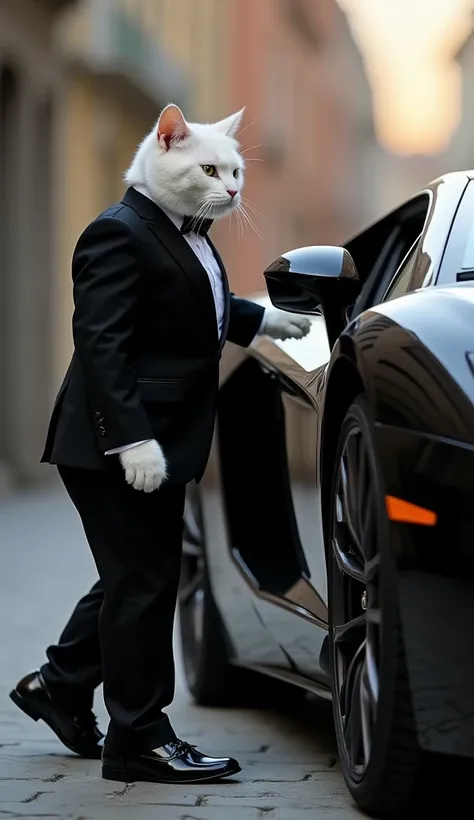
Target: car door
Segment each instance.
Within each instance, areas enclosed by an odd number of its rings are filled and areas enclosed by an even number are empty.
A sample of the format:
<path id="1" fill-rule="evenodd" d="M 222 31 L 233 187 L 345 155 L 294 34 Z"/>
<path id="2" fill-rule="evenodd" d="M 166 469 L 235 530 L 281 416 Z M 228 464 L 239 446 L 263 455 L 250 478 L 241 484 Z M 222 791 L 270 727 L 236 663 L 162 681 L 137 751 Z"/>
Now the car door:
<path id="1" fill-rule="evenodd" d="M 321 386 L 325 370 L 323 362 L 309 374 L 289 356 L 291 363 L 285 366 L 285 360 L 274 353 L 273 359 L 279 381 L 284 418 L 286 458 L 294 521 L 294 549 L 298 552 L 301 571 L 300 579 L 282 594 L 281 606 L 277 601 L 259 601 L 259 610 L 267 626 L 286 653 L 295 670 L 308 677 L 318 679 L 325 676 L 319 664 L 319 653 L 325 633 L 324 626 L 327 619 L 327 597 L 326 570 L 319 499 L 318 450 L 321 401 L 322 397 Z M 440 261 L 443 247 L 436 232 L 436 210 L 441 208 L 454 216 L 463 188 L 462 181 L 457 188 L 439 192 L 436 188 L 423 193 L 349 242 L 347 246 L 357 263 L 363 285 L 360 295 L 351 312 L 353 316 L 374 304 L 420 286 L 429 273 L 433 260 Z M 277 350 L 285 351 L 285 343 L 280 343 Z M 311 356 L 307 350 L 307 361 L 311 362 Z M 269 349 L 266 356 L 273 358 Z"/>

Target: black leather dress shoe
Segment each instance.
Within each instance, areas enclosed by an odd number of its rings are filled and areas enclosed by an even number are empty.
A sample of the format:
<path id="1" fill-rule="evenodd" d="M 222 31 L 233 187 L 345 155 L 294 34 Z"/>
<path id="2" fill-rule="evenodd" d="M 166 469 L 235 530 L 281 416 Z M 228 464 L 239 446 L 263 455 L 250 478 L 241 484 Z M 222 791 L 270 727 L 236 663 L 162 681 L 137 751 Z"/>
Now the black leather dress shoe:
<path id="1" fill-rule="evenodd" d="M 11 699 L 23 712 L 36 721 L 42 719 L 52 730 L 66 747 L 75 753 L 85 758 L 100 759 L 103 746 L 104 737 L 97 726 L 96 719 L 92 711 L 74 715 L 64 710 L 62 706 L 55 703 L 48 690 L 40 672 L 36 671 L 24 677 L 10 694 Z"/>
<path id="2" fill-rule="evenodd" d="M 164 746 L 139 754 L 134 754 L 119 756 L 109 748 L 105 742 L 102 758 L 102 775 L 104 779 L 125 782 L 142 781 L 164 783 L 197 783 L 216 780 L 237 774 L 241 769 L 237 761 L 231 758 L 213 758 L 204 755 L 193 746 L 180 740 L 176 740 Z"/>

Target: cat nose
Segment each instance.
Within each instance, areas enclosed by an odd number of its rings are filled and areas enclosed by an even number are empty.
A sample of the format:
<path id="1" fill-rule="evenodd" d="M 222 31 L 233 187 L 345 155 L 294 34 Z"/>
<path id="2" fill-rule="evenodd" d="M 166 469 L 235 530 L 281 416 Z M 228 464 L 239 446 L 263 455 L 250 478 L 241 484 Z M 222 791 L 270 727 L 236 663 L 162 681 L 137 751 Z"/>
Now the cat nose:
<path id="1" fill-rule="evenodd" d="M 238 192 L 236 191 L 238 190 L 227 189 L 227 192 L 232 199 L 233 199 Z"/>

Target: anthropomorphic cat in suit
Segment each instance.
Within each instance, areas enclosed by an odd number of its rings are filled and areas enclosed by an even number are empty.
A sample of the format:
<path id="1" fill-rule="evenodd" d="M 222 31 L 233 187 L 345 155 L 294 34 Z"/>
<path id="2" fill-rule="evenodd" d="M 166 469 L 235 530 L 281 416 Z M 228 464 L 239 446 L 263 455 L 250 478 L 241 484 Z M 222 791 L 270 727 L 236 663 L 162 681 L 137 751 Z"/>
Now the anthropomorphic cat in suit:
<path id="1" fill-rule="evenodd" d="M 231 758 L 210 758 L 176 737 L 164 709 L 172 702 L 174 687 L 172 632 L 179 576 L 185 484 L 203 475 L 211 443 L 217 397 L 219 360 L 226 339 L 246 347 L 259 332 L 278 338 L 303 337 L 310 327 L 307 319 L 264 308 L 231 294 L 222 260 L 206 233 L 212 219 L 226 216 L 240 206 L 245 166 L 235 138 L 243 112 L 212 125 L 188 124 L 179 108 L 171 104 L 163 110 L 155 127 L 139 147 L 126 176 L 128 188 L 121 202 L 115 203 L 88 225 L 77 242 L 72 263 L 74 304 L 73 325 L 74 353 L 53 410 L 43 461 L 55 464 L 80 517 L 101 579 L 77 605 L 58 643 L 47 650 L 48 660 L 40 670 L 24 677 L 10 695 L 30 717 L 44 719 L 68 747 L 82 756 L 102 757 L 103 777 L 124 781 L 193 782 L 236 774 L 240 765 Z M 110 723 L 105 741 L 92 712 L 93 692 L 102 681 Z"/>

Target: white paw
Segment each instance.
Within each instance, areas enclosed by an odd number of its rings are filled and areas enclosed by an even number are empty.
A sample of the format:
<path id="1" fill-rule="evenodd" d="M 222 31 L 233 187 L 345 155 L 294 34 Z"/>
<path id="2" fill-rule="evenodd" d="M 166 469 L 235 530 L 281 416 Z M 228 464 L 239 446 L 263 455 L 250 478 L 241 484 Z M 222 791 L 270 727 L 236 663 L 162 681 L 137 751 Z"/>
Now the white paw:
<path id="1" fill-rule="evenodd" d="M 167 477 L 167 462 L 161 447 L 156 440 L 151 440 L 122 452 L 119 457 L 124 470 L 126 482 L 135 489 L 149 493 L 158 489 Z"/>
<path id="2" fill-rule="evenodd" d="M 291 339 L 300 339 L 305 337 L 309 333 L 311 326 L 310 318 L 302 314 L 295 314 L 280 310 L 276 308 L 267 308 L 265 314 L 265 320 L 262 332 L 274 339 L 282 340 Z"/>

